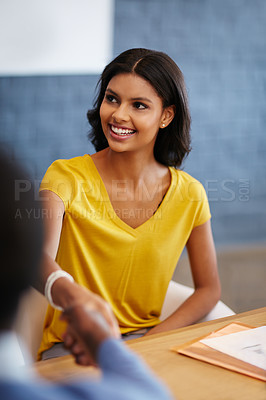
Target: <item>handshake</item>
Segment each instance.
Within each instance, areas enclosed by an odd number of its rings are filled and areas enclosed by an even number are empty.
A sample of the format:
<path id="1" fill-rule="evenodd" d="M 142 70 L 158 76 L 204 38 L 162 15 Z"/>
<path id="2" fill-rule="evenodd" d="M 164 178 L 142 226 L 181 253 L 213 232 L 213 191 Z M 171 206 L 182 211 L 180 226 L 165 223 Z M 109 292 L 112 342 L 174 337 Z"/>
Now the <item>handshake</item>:
<path id="1" fill-rule="evenodd" d="M 79 399 L 105 399 L 108 392 L 108 399 L 123 400 L 130 400 L 134 399 L 143 400 L 173 400 L 173 398 L 166 388 L 138 357 L 132 352 L 119 340 L 116 332 L 105 319 L 100 312 L 93 309 L 88 305 L 83 305 L 79 303 L 68 308 L 63 312 L 61 318 L 68 323 L 64 338 L 65 347 L 69 349 L 74 356 L 77 363 L 83 365 L 93 365 L 99 367 L 103 372 L 101 381 L 96 383 L 92 381 L 84 386 L 84 397 L 82 397 L 82 383 L 78 384 Z"/>
<path id="2" fill-rule="evenodd" d="M 65 346 L 73 355 L 77 363 L 81 365 L 92 365 L 97 366 L 98 364 L 97 359 L 100 346 L 106 340 L 110 338 L 117 338 L 117 335 L 115 335 L 106 321 L 102 314 L 85 305 L 78 304 L 64 310 L 62 314 L 61 319 L 66 321 L 68 325 L 66 331 L 63 336 Z"/>

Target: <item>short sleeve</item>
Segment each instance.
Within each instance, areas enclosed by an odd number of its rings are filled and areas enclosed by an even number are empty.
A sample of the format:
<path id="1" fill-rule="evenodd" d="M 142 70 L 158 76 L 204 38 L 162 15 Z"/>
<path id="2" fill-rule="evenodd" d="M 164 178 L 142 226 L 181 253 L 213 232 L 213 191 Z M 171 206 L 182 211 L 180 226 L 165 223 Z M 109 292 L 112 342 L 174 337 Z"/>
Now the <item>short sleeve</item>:
<path id="1" fill-rule="evenodd" d="M 206 192 L 202 184 L 198 182 L 197 183 L 197 190 L 196 201 L 198 201 L 198 205 L 196 214 L 194 222 L 194 227 L 201 225 L 208 221 L 211 217 L 210 209 L 208 200 Z"/>
<path id="2" fill-rule="evenodd" d="M 69 206 L 73 198 L 73 192 L 75 185 L 75 181 L 70 169 L 67 164 L 66 160 L 57 160 L 51 164 L 51 165 L 47 170 L 42 180 L 39 191 L 48 190 L 53 192 L 61 198 L 65 205 L 65 209 L 69 208 Z"/>

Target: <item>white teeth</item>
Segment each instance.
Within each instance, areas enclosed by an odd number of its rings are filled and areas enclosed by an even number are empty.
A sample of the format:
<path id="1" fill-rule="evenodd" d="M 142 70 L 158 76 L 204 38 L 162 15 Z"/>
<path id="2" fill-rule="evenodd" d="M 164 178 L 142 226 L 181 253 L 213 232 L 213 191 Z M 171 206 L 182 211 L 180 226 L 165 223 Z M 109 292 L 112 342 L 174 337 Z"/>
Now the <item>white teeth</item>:
<path id="1" fill-rule="evenodd" d="M 118 135 L 129 135 L 134 133 L 134 131 L 132 130 L 125 129 L 119 128 L 112 126 L 111 127 L 112 131 Z"/>

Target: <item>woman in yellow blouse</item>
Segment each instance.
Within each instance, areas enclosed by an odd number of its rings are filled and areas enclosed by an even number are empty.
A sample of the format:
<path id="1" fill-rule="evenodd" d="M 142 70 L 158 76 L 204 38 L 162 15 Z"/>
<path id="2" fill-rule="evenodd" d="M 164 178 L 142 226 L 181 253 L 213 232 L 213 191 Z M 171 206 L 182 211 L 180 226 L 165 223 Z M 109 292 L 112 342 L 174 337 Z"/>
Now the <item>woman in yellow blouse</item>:
<path id="1" fill-rule="evenodd" d="M 100 310 L 117 336 L 118 328 L 123 335 L 145 328 L 146 335 L 174 329 L 194 323 L 208 313 L 220 298 L 220 285 L 217 270 L 215 250 L 211 230 L 209 205 L 204 189 L 198 181 L 180 169 L 183 160 L 190 150 L 190 116 L 185 85 L 181 71 L 170 57 L 163 53 L 145 49 L 131 49 L 119 55 L 104 69 L 99 82 L 99 92 L 93 109 L 88 112 L 88 119 L 92 127 L 90 135 L 96 150 L 95 154 L 85 155 L 68 160 L 57 160 L 48 168 L 40 187 L 46 218 L 46 238 L 43 262 L 43 280 L 40 286 L 51 304 L 48 308 L 40 354 L 56 348 L 56 343 L 62 343 L 63 323 L 59 318 L 61 310 L 75 303 L 87 303 L 91 308 Z M 160 321 L 160 313 L 168 286 L 179 258 L 185 246 L 188 252 L 195 289 L 192 295 L 165 320 Z"/>

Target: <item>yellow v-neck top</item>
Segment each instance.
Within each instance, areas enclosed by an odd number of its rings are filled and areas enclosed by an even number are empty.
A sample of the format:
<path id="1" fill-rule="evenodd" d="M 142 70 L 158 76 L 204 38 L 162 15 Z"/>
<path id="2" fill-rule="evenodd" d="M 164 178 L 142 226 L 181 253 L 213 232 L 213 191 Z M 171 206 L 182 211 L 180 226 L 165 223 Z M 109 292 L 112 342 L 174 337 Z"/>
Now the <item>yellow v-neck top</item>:
<path id="1" fill-rule="evenodd" d="M 113 208 L 101 177 L 91 157 L 88 154 L 68 160 L 57 160 L 48 169 L 41 184 L 40 190 L 50 190 L 59 196 L 64 203 L 65 211 L 59 246 L 56 259 L 61 268 L 71 274 L 76 282 L 103 297 L 111 306 L 123 333 L 159 324 L 161 310 L 167 289 L 179 258 L 193 228 L 206 222 L 210 217 L 209 205 L 205 191 L 201 184 L 185 172 L 170 167 L 171 181 L 169 188 L 159 208 L 145 223 L 136 228 L 132 228 L 120 219 Z M 65 328 L 64 323 L 58 319 L 60 312 L 48 306 L 40 352 L 50 348 L 53 343 L 62 341 L 61 336 Z"/>

